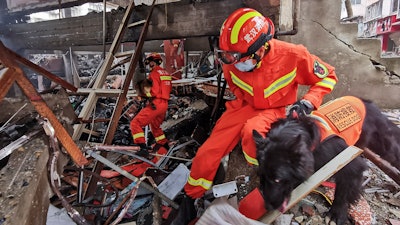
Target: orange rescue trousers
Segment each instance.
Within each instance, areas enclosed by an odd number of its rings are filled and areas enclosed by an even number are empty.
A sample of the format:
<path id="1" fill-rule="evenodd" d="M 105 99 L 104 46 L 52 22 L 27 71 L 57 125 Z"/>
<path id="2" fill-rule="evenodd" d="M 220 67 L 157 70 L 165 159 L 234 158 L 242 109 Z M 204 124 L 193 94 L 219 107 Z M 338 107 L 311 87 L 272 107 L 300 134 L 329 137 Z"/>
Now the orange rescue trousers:
<path id="1" fill-rule="evenodd" d="M 146 125 L 150 125 L 151 131 L 158 144 L 164 145 L 168 141 L 165 136 L 164 133 L 160 127 L 165 118 L 165 115 L 168 108 L 168 100 L 162 99 L 154 99 L 153 102 L 155 106 L 154 110 L 150 104 L 149 104 L 138 113 L 133 119 L 130 123 L 130 128 L 133 136 L 134 144 L 145 144 L 146 142 L 143 129 Z"/>
<path id="2" fill-rule="evenodd" d="M 252 134 L 253 130 L 257 130 L 260 134 L 266 134 L 270 127 L 271 123 L 275 121 L 279 118 L 285 117 L 285 108 L 267 109 L 256 109 L 240 100 L 234 100 L 226 104 L 226 110 L 217 122 L 210 136 L 198 150 L 194 159 L 193 159 L 191 171 L 188 182 L 185 186 L 185 191 L 187 195 L 193 198 L 198 198 L 202 196 L 206 190 L 211 188 L 214 177 L 221 160 L 225 155 L 229 154 L 241 139 L 242 148 L 247 161 L 251 164 L 257 165 L 256 154 L 256 148 Z"/>

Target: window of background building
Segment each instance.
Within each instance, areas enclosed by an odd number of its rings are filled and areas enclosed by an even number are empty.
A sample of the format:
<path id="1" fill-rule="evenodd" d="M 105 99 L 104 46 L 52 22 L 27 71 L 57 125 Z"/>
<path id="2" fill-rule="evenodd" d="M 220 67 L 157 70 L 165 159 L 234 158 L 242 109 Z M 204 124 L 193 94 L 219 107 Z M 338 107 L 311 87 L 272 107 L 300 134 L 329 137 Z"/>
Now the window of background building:
<path id="1" fill-rule="evenodd" d="M 399 2 L 400 0 L 392 0 L 391 11 L 391 12 L 395 12 L 398 11 Z"/>
<path id="2" fill-rule="evenodd" d="M 373 19 L 380 17 L 382 13 L 382 3 L 383 2 L 379 1 L 375 3 L 374 3 L 367 7 L 365 18 L 367 21 Z"/>
<path id="3" fill-rule="evenodd" d="M 400 18 L 400 0 L 398 0 L 397 11 L 397 16 L 395 17 Z"/>

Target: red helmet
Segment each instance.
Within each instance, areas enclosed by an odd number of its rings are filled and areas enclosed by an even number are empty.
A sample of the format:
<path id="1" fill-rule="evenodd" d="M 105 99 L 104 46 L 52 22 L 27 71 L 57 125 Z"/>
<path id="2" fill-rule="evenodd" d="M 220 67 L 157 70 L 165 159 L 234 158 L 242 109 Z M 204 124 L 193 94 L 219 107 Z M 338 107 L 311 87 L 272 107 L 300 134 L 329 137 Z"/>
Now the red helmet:
<path id="1" fill-rule="evenodd" d="M 222 26 L 220 31 L 219 46 L 220 49 L 225 51 L 241 53 L 242 57 L 253 54 L 255 52 L 263 45 L 273 37 L 274 33 L 274 27 L 273 23 L 269 18 L 265 17 L 259 12 L 253 9 L 249 8 L 241 8 L 234 11 L 225 21 Z"/>
<path id="2" fill-rule="evenodd" d="M 147 65 L 151 62 L 149 61 L 153 61 L 157 63 L 158 65 L 162 63 L 162 59 L 160 54 L 155 52 L 152 53 L 151 53 L 146 57 L 145 64 Z"/>

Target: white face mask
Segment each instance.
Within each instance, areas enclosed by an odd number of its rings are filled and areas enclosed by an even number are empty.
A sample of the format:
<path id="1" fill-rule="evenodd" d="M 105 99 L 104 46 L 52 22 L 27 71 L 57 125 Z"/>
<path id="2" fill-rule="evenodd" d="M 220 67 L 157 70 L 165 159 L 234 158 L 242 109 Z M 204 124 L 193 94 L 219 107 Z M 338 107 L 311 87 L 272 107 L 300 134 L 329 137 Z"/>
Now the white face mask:
<path id="1" fill-rule="evenodd" d="M 147 65 L 146 66 L 148 71 L 152 71 L 153 67 L 154 69 L 155 64 L 152 62 L 151 62 Z"/>
<path id="2" fill-rule="evenodd" d="M 253 61 L 255 60 L 251 59 L 247 59 L 246 61 L 242 62 L 235 63 L 234 65 L 239 71 L 244 72 L 248 72 L 252 70 L 256 67 L 257 63 L 254 64 Z"/>

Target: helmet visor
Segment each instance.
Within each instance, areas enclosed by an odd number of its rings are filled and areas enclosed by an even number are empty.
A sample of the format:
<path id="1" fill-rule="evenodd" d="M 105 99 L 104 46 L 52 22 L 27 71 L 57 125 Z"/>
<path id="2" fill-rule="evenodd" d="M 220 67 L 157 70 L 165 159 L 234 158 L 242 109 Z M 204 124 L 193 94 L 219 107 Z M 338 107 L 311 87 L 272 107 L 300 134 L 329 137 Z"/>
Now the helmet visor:
<path id="1" fill-rule="evenodd" d="M 241 53 L 236 52 L 232 52 L 216 49 L 215 50 L 215 54 L 218 60 L 225 64 L 232 64 L 239 61 L 240 60 L 242 56 Z"/>

